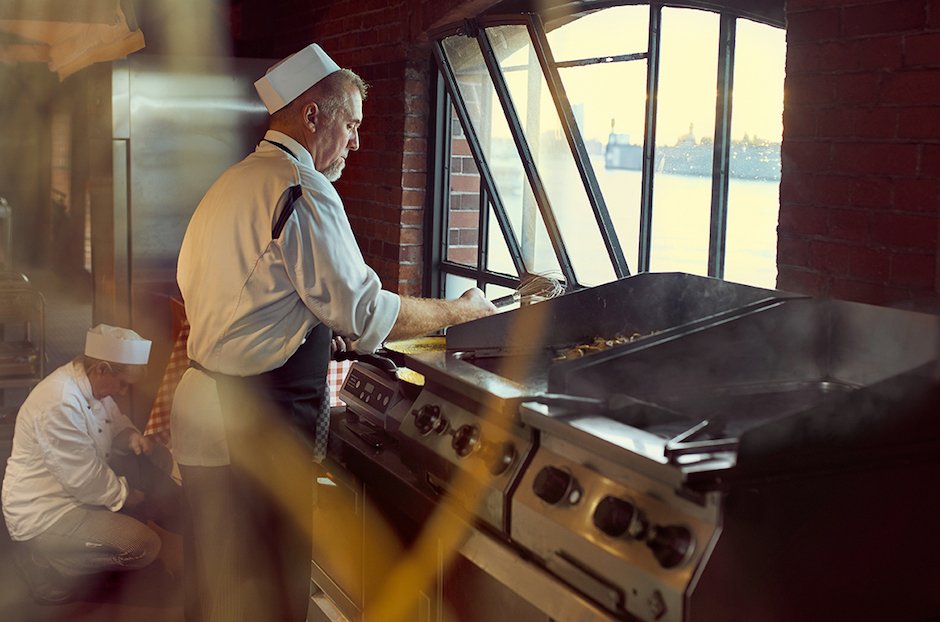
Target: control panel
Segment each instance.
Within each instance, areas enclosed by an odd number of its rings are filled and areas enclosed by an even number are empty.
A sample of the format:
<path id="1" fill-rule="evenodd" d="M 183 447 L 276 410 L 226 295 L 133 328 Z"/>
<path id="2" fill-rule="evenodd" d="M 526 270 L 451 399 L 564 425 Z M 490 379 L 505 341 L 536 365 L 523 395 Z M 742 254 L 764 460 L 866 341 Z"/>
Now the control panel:
<path id="1" fill-rule="evenodd" d="M 603 472 L 603 462 L 583 452 L 586 462 L 575 460 L 579 450 L 563 446 L 563 441 L 551 438 L 536 451 L 513 496 L 511 539 L 543 561 L 546 569 L 616 614 L 628 613 L 642 620 L 683 620 L 683 596 L 699 563 L 717 532 L 717 511 L 682 497 L 663 483 L 633 472 L 626 481 L 622 471 Z"/>
<path id="2" fill-rule="evenodd" d="M 533 446 L 531 431 L 499 413 L 491 412 L 471 404 L 459 405 L 426 386 L 406 415 L 399 429 L 399 434 L 405 445 L 402 452 L 403 460 L 418 472 L 424 473 L 431 488 L 437 492 L 459 502 L 486 522 L 502 530 L 508 530 L 507 495 L 511 483 L 521 474 L 520 467 Z M 460 471 L 471 473 L 483 485 L 481 493 L 457 489 L 452 485 Z"/>
<path id="3" fill-rule="evenodd" d="M 340 398 L 352 412 L 366 419 L 375 426 L 389 430 L 397 429 L 410 403 L 402 394 L 397 381 L 393 379 L 383 372 L 354 361 L 344 381 L 339 394 Z"/>

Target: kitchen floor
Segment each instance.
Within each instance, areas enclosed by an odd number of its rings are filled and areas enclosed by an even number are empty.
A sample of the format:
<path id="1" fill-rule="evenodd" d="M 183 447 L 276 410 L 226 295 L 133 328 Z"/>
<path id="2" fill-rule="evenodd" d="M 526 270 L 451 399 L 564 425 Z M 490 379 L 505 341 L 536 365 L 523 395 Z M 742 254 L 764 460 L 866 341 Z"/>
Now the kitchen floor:
<path id="1" fill-rule="evenodd" d="M 180 576 L 181 544 L 178 536 L 157 530 L 163 541 L 161 556 L 151 568 L 89 581 L 75 601 L 66 604 L 51 606 L 38 604 L 33 601 L 13 561 L 9 537 L 4 526 L 0 535 L 0 611 L 3 622 L 175 622 L 183 620 L 181 582 L 172 578 L 172 572 Z M 83 348 L 85 332 L 91 325 L 91 285 L 75 279 L 64 281 L 48 270 L 25 270 L 30 282 L 42 292 L 45 300 L 46 358 L 45 370 L 47 374 L 80 353 Z M 0 476 L 4 472 L 11 447 L 11 430 L 3 426 L 0 436 Z M 171 573 L 166 573 L 165 568 L 173 569 Z"/>

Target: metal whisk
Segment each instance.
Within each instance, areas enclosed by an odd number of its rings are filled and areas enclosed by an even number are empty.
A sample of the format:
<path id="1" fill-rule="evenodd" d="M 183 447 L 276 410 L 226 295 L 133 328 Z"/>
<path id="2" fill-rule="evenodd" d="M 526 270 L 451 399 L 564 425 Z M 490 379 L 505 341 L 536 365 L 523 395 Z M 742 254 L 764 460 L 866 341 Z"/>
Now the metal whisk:
<path id="1" fill-rule="evenodd" d="M 520 278 L 519 285 L 514 293 L 492 300 L 497 309 L 517 302 L 523 305 L 531 304 L 539 301 L 556 297 L 565 293 L 566 287 L 562 275 L 556 272 L 547 272 L 543 273 L 524 273 Z"/>

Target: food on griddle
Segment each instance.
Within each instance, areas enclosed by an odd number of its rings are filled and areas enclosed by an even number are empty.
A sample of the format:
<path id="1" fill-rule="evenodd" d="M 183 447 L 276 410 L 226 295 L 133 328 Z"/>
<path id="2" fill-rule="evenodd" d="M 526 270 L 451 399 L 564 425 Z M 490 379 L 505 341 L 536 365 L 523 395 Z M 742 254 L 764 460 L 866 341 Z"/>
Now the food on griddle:
<path id="1" fill-rule="evenodd" d="M 588 355 L 632 342 L 639 338 L 647 336 L 652 333 L 643 334 L 636 332 L 628 337 L 618 333 L 614 337 L 607 339 L 601 337 L 597 337 L 590 343 L 577 345 L 559 350 L 554 358 L 555 361 L 563 361 L 572 359 L 581 358 Z"/>

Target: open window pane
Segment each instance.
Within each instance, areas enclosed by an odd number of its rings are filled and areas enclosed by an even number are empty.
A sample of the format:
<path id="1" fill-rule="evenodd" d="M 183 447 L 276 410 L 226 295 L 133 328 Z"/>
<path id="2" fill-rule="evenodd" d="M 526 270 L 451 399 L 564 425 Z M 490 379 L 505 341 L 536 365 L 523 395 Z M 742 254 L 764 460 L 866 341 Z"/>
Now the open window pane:
<path id="1" fill-rule="evenodd" d="M 736 25 L 736 39 L 731 134 L 731 151 L 725 267 L 724 277 L 729 280 L 764 287 L 775 287 L 777 274 L 776 255 L 779 204 L 780 152 L 782 137 L 783 93 L 786 46 L 784 30 L 738 18 Z"/>
<path id="2" fill-rule="evenodd" d="M 645 52 L 648 47 L 648 24 L 649 8 L 646 4 L 629 6 L 615 7 L 595 12 L 565 23 L 557 28 L 552 28 L 552 24 L 547 24 L 547 36 L 555 61 L 561 62 Z M 609 96 L 604 99 L 612 100 L 616 99 Z"/>
<path id="3" fill-rule="evenodd" d="M 465 102 L 485 159 L 493 176 L 497 191 L 520 244 L 526 269 L 537 273 L 543 265 L 557 265 L 551 245 L 545 246 L 541 245 L 535 234 L 537 230 L 531 222 L 538 210 L 518 153 L 483 59 L 477 40 L 463 36 L 453 36 L 443 40 L 443 49 L 454 72 L 460 94 Z M 497 224 L 494 218 L 491 228 L 491 237 L 494 232 L 499 233 Z"/>
<path id="4" fill-rule="evenodd" d="M 478 264 L 479 239 L 480 176 L 459 122 L 452 113 L 450 178 L 449 183 L 450 190 L 447 217 L 447 235 L 446 260 L 474 267 Z"/>
<path id="5" fill-rule="evenodd" d="M 661 51 L 654 181 L 651 260 L 652 271 L 677 271 L 707 275 L 716 94 L 719 18 L 717 14 L 697 10 L 664 8 L 662 12 Z"/>
<path id="6" fill-rule="evenodd" d="M 486 30 L 497 56 L 534 160 L 579 282 L 590 285 L 608 282 L 615 278 L 613 267 L 607 254 L 594 213 L 561 124 L 558 114 L 525 26 L 511 25 Z M 573 107 L 583 115 L 585 106 L 573 101 Z"/>

